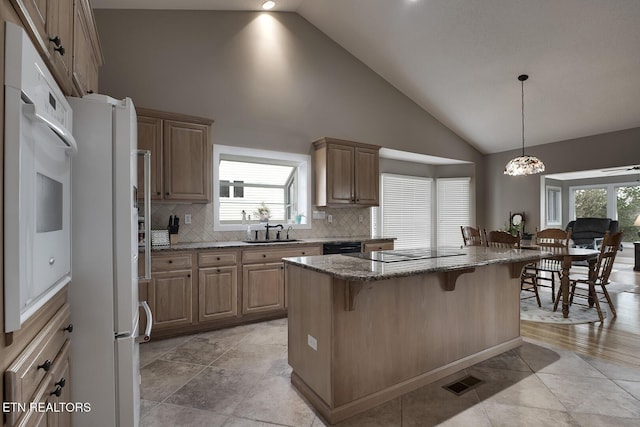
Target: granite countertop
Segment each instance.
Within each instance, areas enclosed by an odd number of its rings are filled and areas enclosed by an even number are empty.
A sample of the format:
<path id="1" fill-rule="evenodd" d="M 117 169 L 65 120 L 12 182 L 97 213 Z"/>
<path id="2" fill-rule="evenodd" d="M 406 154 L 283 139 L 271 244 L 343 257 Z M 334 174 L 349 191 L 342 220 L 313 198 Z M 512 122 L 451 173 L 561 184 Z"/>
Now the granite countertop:
<path id="1" fill-rule="evenodd" d="M 187 250 L 210 249 L 241 249 L 269 247 L 292 245 L 301 245 L 346 242 L 371 242 L 383 240 L 395 240 L 395 238 L 387 237 L 354 236 L 348 237 L 330 237 L 316 238 L 298 239 L 294 241 L 287 241 L 279 242 L 275 240 L 256 243 L 249 243 L 241 241 L 220 241 L 198 242 L 187 242 L 164 246 L 152 246 L 152 252 L 159 251 L 174 251 Z"/>
<path id="2" fill-rule="evenodd" d="M 479 247 L 466 247 L 461 249 L 451 248 L 445 248 L 451 253 L 456 253 L 456 255 L 414 260 L 410 260 L 395 262 L 379 262 L 348 255 L 331 255 L 283 258 L 284 262 L 290 264 L 331 275 L 340 279 L 352 281 L 374 281 L 437 272 L 452 271 L 493 264 L 535 261 L 550 253 L 544 251 L 527 249 L 510 249 Z M 409 252 L 413 250 L 397 250 L 393 251 L 379 251 L 383 253 L 398 253 Z M 372 253 L 364 253 L 359 256 L 367 256 Z"/>

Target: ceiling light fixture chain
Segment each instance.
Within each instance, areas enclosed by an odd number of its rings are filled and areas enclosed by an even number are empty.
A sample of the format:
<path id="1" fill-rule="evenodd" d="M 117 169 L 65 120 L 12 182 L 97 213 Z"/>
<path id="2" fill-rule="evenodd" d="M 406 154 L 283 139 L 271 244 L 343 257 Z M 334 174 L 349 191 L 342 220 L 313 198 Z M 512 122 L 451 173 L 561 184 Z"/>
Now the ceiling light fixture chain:
<path id="1" fill-rule="evenodd" d="M 522 75 L 518 76 L 518 79 L 521 83 L 521 107 L 522 129 L 522 156 L 524 156 L 525 134 L 525 126 L 524 103 L 524 81 L 528 80 L 528 75 Z"/>
<path id="2" fill-rule="evenodd" d="M 525 126 L 524 103 L 524 81 L 528 80 L 528 75 L 523 74 L 518 76 L 518 79 L 521 83 L 521 104 L 522 138 L 522 155 L 509 161 L 505 167 L 504 174 L 513 176 L 522 175 L 530 175 L 540 173 L 544 171 L 545 167 L 541 160 L 534 156 L 528 156 L 524 154 L 525 136 Z"/>

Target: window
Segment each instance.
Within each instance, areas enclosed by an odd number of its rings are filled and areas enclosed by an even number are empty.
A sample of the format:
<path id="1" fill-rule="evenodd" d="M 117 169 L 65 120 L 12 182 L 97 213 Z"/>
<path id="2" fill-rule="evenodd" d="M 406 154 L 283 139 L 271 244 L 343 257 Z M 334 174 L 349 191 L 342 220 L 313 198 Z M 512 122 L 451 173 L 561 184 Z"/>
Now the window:
<path id="1" fill-rule="evenodd" d="M 431 247 L 432 211 L 432 179 L 428 178 L 387 174 L 382 173 L 381 178 L 381 200 L 380 207 L 372 210 L 372 230 L 374 235 L 393 236 L 397 238 L 394 245 L 395 249 L 402 249 L 424 247 Z"/>
<path id="2" fill-rule="evenodd" d="M 615 184 L 600 185 L 595 187 L 570 187 L 571 196 L 570 207 L 571 218 L 590 217 L 610 218 L 619 221 L 619 229 L 624 232 L 623 241 L 628 242 L 636 241 L 639 228 L 633 225 L 635 219 L 640 212 L 640 186 L 636 183 L 619 183 Z"/>
<path id="3" fill-rule="evenodd" d="M 247 223 L 256 223 L 268 220 L 273 223 L 291 224 L 296 228 L 309 228 L 309 225 L 304 223 L 310 210 L 310 182 L 308 178 L 309 156 L 287 153 L 236 147 L 214 145 L 214 230 L 242 230 Z"/>
<path id="4" fill-rule="evenodd" d="M 549 226 L 562 226 L 562 210 L 561 187 L 546 186 L 546 224 Z"/>
<path id="5" fill-rule="evenodd" d="M 471 225 L 470 204 L 470 178 L 467 177 L 463 178 L 450 178 L 437 180 L 437 244 L 439 247 L 446 246 L 451 246 L 460 247 L 464 245 L 460 229 L 460 225 Z"/>
<path id="6" fill-rule="evenodd" d="M 574 206 L 575 218 L 593 217 L 596 218 L 608 218 L 607 199 L 607 188 L 582 188 L 574 190 Z"/>

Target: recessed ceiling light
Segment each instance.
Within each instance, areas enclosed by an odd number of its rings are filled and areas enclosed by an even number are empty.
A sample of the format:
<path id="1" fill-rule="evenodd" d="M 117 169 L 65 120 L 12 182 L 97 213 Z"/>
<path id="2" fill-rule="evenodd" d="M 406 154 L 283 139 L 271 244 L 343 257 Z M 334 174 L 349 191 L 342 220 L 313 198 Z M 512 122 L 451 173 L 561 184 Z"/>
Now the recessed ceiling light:
<path id="1" fill-rule="evenodd" d="M 275 1 L 269 0 L 267 1 L 266 1 L 262 4 L 262 8 L 265 10 L 269 10 L 273 8 L 275 5 Z"/>

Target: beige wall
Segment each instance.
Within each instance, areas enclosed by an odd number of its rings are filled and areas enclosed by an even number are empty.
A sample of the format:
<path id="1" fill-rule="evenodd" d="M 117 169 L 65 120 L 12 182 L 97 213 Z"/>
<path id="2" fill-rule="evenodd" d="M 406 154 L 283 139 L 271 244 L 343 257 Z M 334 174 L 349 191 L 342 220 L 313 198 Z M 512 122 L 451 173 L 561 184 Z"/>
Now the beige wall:
<path id="1" fill-rule="evenodd" d="M 222 12 L 205 11 L 95 10 L 96 19 L 106 62 L 100 73 L 101 92 L 117 97 L 130 96 L 138 106 L 213 118 L 213 143 L 237 146 L 250 146 L 279 151 L 309 153 L 311 141 L 324 135 L 376 144 L 395 149 L 482 163 L 482 155 L 354 57 L 301 17 L 294 13 Z M 481 165 L 474 172 L 481 178 Z"/>
<path id="2" fill-rule="evenodd" d="M 625 130 L 563 141 L 527 148 L 524 152 L 537 156 L 545 163 L 546 169 L 545 173 L 555 173 L 635 165 L 640 164 L 640 128 Z M 540 195 L 541 181 L 540 176 L 512 177 L 503 174 L 505 164 L 512 158 L 521 153 L 517 150 L 485 156 L 486 180 L 484 184 L 486 199 L 486 228 L 500 228 L 507 221 L 510 211 L 524 211 L 526 215 L 526 231 L 531 232 L 540 225 Z"/>

